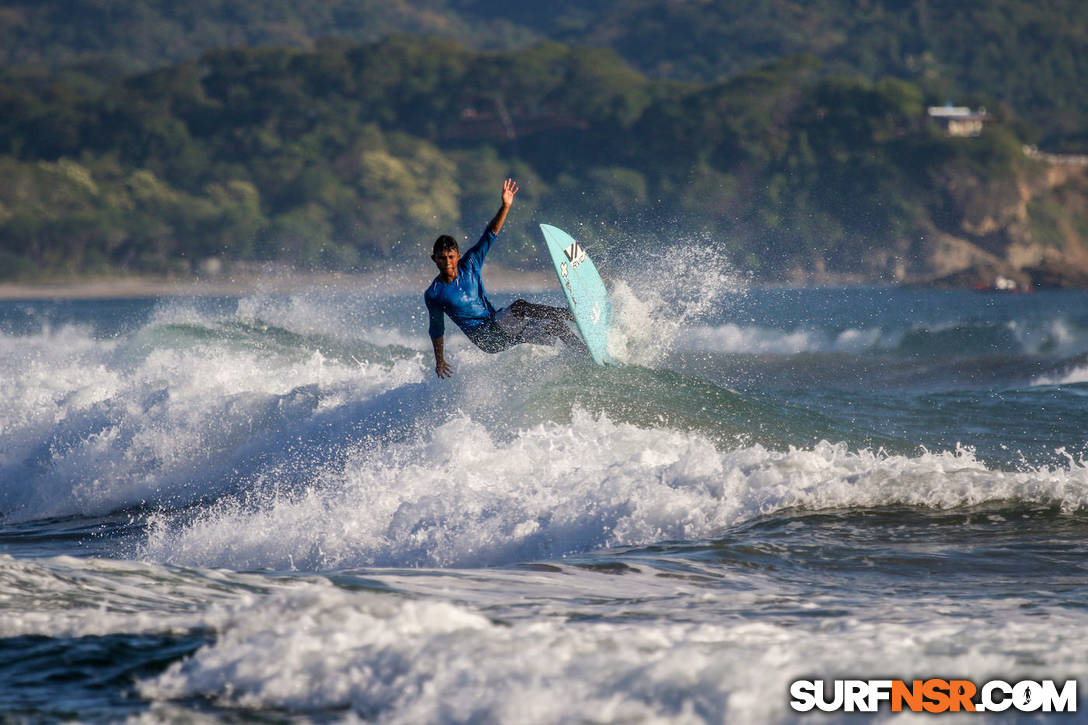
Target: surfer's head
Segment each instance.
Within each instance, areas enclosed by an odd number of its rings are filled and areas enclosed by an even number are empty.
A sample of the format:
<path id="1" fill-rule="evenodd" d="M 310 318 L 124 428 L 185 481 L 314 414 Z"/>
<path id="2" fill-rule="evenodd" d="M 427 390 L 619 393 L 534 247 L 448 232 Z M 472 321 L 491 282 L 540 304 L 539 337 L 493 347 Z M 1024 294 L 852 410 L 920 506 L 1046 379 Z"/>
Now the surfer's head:
<path id="1" fill-rule="evenodd" d="M 455 279 L 457 275 L 457 265 L 460 259 L 459 247 L 455 239 L 449 235 L 443 235 L 438 237 L 434 244 L 432 257 L 443 279 L 447 281 Z"/>
<path id="2" fill-rule="evenodd" d="M 449 235 L 441 235 L 435 241 L 432 254 L 432 259 L 436 259 L 441 254 L 449 250 L 459 251 L 459 247 L 455 239 Z"/>

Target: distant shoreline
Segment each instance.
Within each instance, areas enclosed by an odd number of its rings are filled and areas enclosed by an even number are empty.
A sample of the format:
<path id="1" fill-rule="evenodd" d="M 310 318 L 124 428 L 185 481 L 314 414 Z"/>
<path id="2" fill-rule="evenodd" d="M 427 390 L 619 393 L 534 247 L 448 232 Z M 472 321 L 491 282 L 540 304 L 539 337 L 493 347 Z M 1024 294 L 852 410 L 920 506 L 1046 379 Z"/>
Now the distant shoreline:
<path id="1" fill-rule="evenodd" d="M 55 282 L 14 282 L 0 283 L 0 301 L 68 300 L 91 299 L 125 299 L 149 297 L 240 297 L 252 295 L 278 295 L 314 292 L 326 294 L 351 294 L 381 288 L 388 292 L 409 294 L 417 291 L 420 295 L 434 277 L 434 269 L 418 274 L 395 272 L 387 274 L 295 273 L 226 276 L 213 278 L 167 279 L 156 277 L 129 277 L 80 279 Z M 487 290 L 497 292 L 540 292 L 559 287 L 552 273 L 526 272 L 489 266 L 486 277 Z"/>
<path id="2" fill-rule="evenodd" d="M 0 301 L 23 301 L 121 299 L 165 297 L 243 297 L 257 295 L 285 295 L 311 293 L 338 295 L 349 295 L 380 290 L 395 294 L 421 294 L 433 278 L 433 270 L 366 274 L 286 272 L 270 274 L 225 275 L 213 278 L 168 279 L 146 276 L 77 279 L 53 282 L 0 282 Z M 844 275 L 840 277 L 826 276 L 805 281 L 748 281 L 745 287 L 765 289 L 815 289 L 869 287 L 978 290 L 977 286 L 964 284 L 934 284 L 932 280 L 911 280 L 899 282 Z M 533 294 L 560 290 L 554 274 L 549 271 L 529 272 L 489 265 L 484 279 L 489 292 Z"/>

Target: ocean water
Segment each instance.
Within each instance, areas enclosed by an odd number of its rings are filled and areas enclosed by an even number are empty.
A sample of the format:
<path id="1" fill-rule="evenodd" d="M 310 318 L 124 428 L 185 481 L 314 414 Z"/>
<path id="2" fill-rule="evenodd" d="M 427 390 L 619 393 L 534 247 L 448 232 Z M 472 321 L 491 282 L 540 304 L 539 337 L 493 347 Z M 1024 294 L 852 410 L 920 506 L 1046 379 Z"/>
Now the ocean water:
<path id="1" fill-rule="evenodd" d="M 456 331 L 447 337 L 455 377 L 442 382 L 434 374 L 420 296 L 360 290 L 359 294 L 0 303 L 0 721 L 260 722 L 793 722 L 788 683 L 797 679 L 871 678 L 1080 679 L 1088 668 L 1088 293 L 1009 295 L 890 289 L 753 289 L 690 259 L 670 275 L 617 280 L 613 292 L 620 322 L 611 344 L 623 367 L 601 368 L 559 347 L 525 346 L 494 356 L 478 352 Z M 814 722 L 854 721 L 847 715 L 819 715 Z"/>

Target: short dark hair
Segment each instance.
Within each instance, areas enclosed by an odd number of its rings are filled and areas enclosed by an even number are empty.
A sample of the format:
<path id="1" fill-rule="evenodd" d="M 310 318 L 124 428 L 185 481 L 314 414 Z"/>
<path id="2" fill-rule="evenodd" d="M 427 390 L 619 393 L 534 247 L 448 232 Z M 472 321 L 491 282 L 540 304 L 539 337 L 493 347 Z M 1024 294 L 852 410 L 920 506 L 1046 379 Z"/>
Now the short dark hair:
<path id="1" fill-rule="evenodd" d="M 452 237 L 448 234 L 444 234 L 434 241 L 434 249 L 431 253 L 431 257 L 436 257 L 440 254 L 448 249 L 455 249 L 459 252 L 461 251 L 457 244 L 457 240 Z"/>

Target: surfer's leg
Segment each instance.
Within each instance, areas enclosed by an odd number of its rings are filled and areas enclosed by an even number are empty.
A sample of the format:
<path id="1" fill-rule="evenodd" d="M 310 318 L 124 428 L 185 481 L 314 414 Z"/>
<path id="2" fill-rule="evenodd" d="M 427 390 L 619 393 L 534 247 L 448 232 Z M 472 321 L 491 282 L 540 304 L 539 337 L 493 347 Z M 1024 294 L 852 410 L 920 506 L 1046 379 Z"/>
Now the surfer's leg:
<path id="1" fill-rule="evenodd" d="M 504 351 L 518 344 L 518 340 L 505 332 L 493 318 L 475 329 L 467 333 L 467 337 L 479 348 L 485 352 L 492 354 Z"/>
<path id="2" fill-rule="evenodd" d="M 589 355 L 589 350 L 579 335 L 564 324 L 560 324 L 560 328 L 557 335 L 562 342 L 569 348 L 577 352 Z"/>
<path id="3" fill-rule="evenodd" d="M 575 321 L 570 309 L 531 303 L 523 299 L 518 299 L 508 307 L 510 313 L 513 317 L 532 319 Z"/>
<path id="4" fill-rule="evenodd" d="M 516 337 L 516 344 L 528 343 L 533 344 L 552 344 L 557 337 L 568 347 L 579 352 L 588 353 L 588 349 L 578 335 L 562 320 L 551 318 L 533 318 L 525 326 Z"/>
<path id="5" fill-rule="evenodd" d="M 467 333 L 470 340 L 486 353 L 496 353 L 504 351 L 518 344 L 540 344 L 551 345 L 557 337 L 569 347 L 580 352 L 589 352 L 578 335 L 560 318 L 553 316 L 544 317 L 541 310 L 560 310 L 558 308 L 536 305 L 521 301 L 536 314 L 542 316 L 527 316 L 521 317 L 514 314 L 513 305 L 500 311 L 495 317 Z M 511 324 L 511 318 L 516 318 L 516 322 Z"/>

